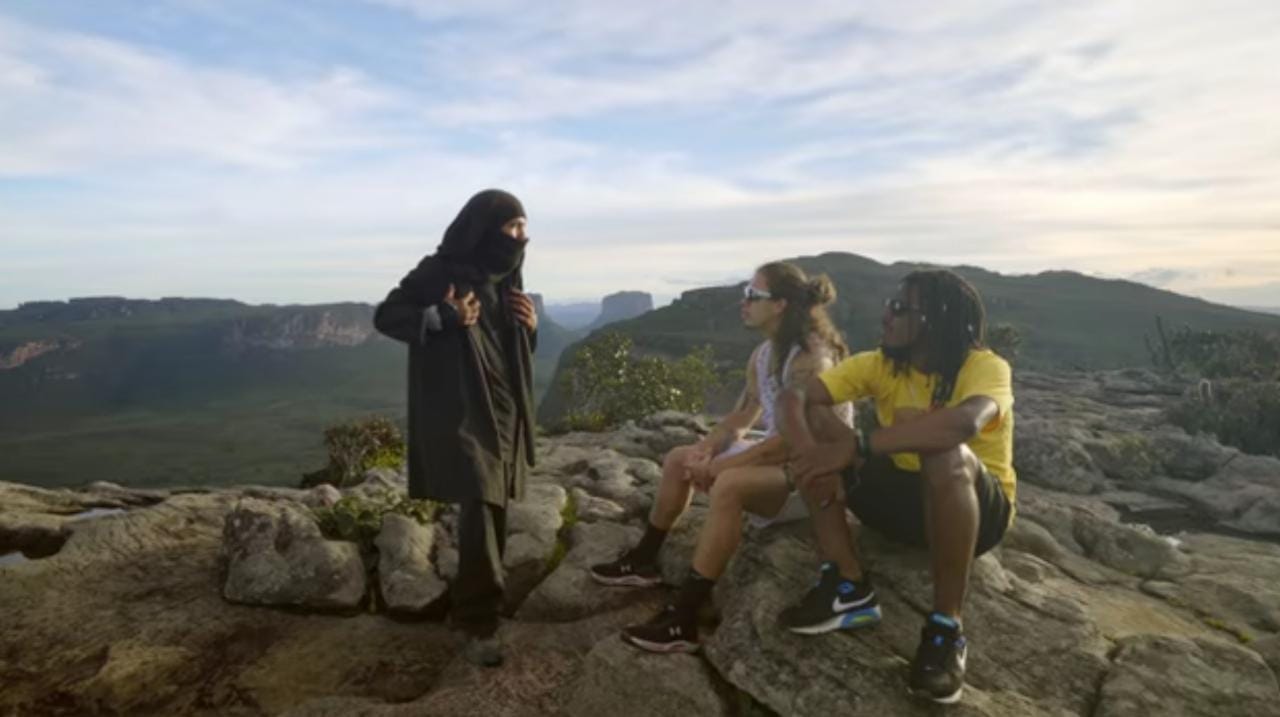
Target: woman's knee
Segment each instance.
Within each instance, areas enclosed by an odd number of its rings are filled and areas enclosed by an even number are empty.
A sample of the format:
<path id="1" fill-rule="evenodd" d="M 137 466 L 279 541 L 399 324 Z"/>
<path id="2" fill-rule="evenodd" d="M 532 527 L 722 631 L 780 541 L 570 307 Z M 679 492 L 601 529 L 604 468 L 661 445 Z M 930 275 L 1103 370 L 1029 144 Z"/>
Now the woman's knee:
<path id="1" fill-rule="evenodd" d="M 663 466 L 664 472 L 678 472 L 683 471 L 691 453 L 695 448 L 694 444 L 677 447 L 669 451 L 663 461 Z"/>
<path id="2" fill-rule="evenodd" d="M 712 510 L 728 510 L 741 509 L 742 501 L 742 472 L 730 469 L 720 474 L 712 485 L 709 495 Z"/>

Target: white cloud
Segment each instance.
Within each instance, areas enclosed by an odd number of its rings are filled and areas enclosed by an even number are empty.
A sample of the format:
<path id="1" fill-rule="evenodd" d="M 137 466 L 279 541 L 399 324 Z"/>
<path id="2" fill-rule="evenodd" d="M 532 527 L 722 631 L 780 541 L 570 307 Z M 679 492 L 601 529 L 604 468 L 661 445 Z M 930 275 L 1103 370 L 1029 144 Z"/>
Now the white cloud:
<path id="1" fill-rule="evenodd" d="M 287 84 L 240 72 L 197 66 L 183 60 L 98 37 L 71 32 L 51 32 L 0 19 L 0 86 L 8 109 L 0 113 L 0 176 L 63 175 L 119 167 L 145 160 L 278 170 L 294 168 L 322 155 L 387 145 L 391 137 L 376 124 L 375 112 L 394 107 L 401 99 L 357 73 L 338 64 L 307 80 Z"/>
<path id="2" fill-rule="evenodd" d="M 58 201 L 0 200 L 0 306 L 42 292 L 231 294 L 261 301 L 375 298 L 419 255 L 431 250 L 453 211 L 476 188 L 498 185 L 517 190 L 530 209 L 535 244 L 530 279 L 551 300 L 635 287 L 668 295 L 700 277 L 732 275 L 779 256 L 845 249 L 879 258 L 971 263 L 1016 273 L 1058 267 L 1125 277 L 1154 266 L 1182 273 L 1169 287 L 1202 294 L 1276 285 L 1280 264 L 1280 88 L 1271 69 L 1280 65 L 1280 4 L 1225 1 L 1209 12 L 1193 2 L 985 3 L 812 2 L 800 13 L 772 2 L 541 3 L 386 0 L 422 26 L 417 83 L 339 58 L 284 78 L 129 45 L 121 40 L 0 20 L 0 177 L 68 179 L 75 188 Z M 691 123 L 719 117 L 751 117 L 739 158 L 700 145 Z M 610 122 L 644 115 L 644 145 L 609 137 Z M 78 267 L 87 252 L 115 270 L 106 280 Z M 1237 267 L 1235 276 L 1203 267 Z"/>

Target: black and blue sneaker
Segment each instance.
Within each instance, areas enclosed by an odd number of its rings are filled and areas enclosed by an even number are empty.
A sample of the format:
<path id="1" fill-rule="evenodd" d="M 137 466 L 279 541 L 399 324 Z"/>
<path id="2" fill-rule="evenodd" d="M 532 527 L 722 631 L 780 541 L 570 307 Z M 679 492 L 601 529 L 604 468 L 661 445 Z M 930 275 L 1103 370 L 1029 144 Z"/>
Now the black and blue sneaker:
<path id="1" fill-rule="evenodd" d="M 822 565 L 819 580 L 798 603 L 783 610 L 779 616 L 780 625 L 793 632 L 812 635 L 836 630 L 873 625 L 881 620 L 881 611 L 874 591 L 866 578 L 856 583 L 843 578 L 833 563 L 827 562 Z"/>
<path id="2" fill-rule="evenodd" d="M 915 657 L 911 664 L 909 687 L 912 694 L 945 704 L 957 703 L 962 697 L 967 651 L 967 642 L 957 621 L 941 613 L 932 613 L 926 621 Z"/>

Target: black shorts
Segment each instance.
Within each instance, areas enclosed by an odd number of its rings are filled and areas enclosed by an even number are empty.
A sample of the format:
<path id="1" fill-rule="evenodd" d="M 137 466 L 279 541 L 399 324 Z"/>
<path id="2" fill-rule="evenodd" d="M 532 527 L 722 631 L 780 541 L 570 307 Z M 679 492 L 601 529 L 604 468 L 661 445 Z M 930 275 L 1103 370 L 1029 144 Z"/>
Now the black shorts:
<path id="1" fill-rule="evenodd" d="M 921 547 L 928 547 L 923 505 L 924 493 L 923 479 L 920 473 L 899 468 L 888 456 L 873 456 L 858 472 L 850 468 L 843 474 L 847 505 L 859 521 L 898 542 Z M 1012 507 L 999 483 L 984 466 L 976 482 L 976 488 L 980 516 L 975 555 L 982 555 L 999 543 L 1009 525 Z"/>

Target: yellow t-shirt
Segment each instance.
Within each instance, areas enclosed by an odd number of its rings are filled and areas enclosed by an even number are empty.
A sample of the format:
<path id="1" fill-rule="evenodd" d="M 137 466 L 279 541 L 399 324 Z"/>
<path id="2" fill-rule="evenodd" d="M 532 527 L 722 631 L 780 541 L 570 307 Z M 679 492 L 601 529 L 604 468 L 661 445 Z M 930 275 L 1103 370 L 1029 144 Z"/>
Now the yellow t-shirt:
<path id="1" fill-rule="evenodd" d="M 818 376 L 836 403 L 870 397 L 874 399 L 880 426 L 889 426 L 908 420 L 915 414 L 928 412 L 938 376 L 923 374 L 912 368 L 899 374 L 894 373 L 892 361 L 879 350 L 856 353 Z M 984 349 L 971 351 L 957 376 L 955 388 L 945 407 L 953 407 L 973 396 L 985 396 L 995 400 L 999 413 L 969 441 L 968 445 L 1000 484 L 1010 502 L 1015 502 L 1016 478 L 1012 460 L 1012 448 L 1014 423 L 1011 372 L 1009 364 L 992 351 Z M 916 453 L 892 454 L 893 462 L 903 470 L 920 471 L 920 459 Z"/>

